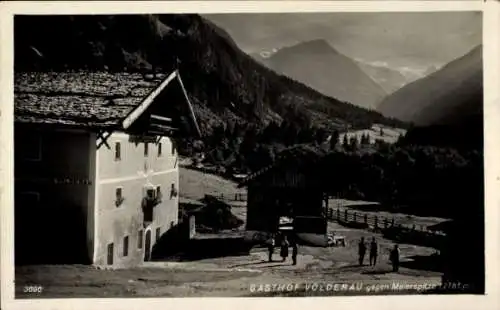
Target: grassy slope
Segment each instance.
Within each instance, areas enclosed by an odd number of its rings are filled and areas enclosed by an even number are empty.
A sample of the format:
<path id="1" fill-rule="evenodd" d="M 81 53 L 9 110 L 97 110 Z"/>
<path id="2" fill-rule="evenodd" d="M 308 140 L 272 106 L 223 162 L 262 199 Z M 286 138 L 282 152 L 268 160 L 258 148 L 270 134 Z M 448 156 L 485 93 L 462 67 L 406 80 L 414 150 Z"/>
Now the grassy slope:
<path id="1" fill-rule="evenodd" d="M 236 193 L 245 193 L 247 190 L 237 188 L 237 184 L 234 182 L 215 175 L 200 172 L 200 171 L 179 167 L 180 183 L 180 197 L 194 200 L 198 200 L 204 197 L 205 194 L 212 195 L 218 195 L 222 194 L 229 197 L 234 195 Z"/>

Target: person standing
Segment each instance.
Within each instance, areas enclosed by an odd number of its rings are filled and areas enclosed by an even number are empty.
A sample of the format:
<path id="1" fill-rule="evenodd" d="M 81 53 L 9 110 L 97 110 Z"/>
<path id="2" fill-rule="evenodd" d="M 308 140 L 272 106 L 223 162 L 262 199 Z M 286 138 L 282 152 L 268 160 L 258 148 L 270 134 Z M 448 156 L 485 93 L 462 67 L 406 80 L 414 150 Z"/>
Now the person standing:
<path id="1" fill-rule="evenodd" d="M 296 265 L 297 263 L 298 247 L 297 242 L 295 239 L 292 245 L 292 257 L 293 265 Z"/>
<path id="2" fill-rule="evenodd" d="M 378 251 L 378 245 L 375 239 L 375 237 L 373 237 L 370 246 L 370 259 L 369 257 L 370 262 L 370 266 L 375 266 L 377 261 Z"/>
<path id="3" fill-rule="evenodd" d="M 393 272 L 398 272 L 399 268 L 400 258 L 400 251 L 398 245 L 394 245 L 394 247 L 390 254 L 390 259 L 393 266 Z"/>
<path id="4" fill-rule="evenodd" d="M 284 262 L 288 256 L 289 248 L 289 243 L 287 239 L 286 235 L 283 235 L 282 242 L 281 240 L 281 245 L 280 256 L 282 257 L 282 261 Z"/>
<path id="5" fill-rule="evenodd" d="M 363 264 L 364 259 L 366 252 L 366 246 L 365 242 L 364 237 L 362 237 L 358 245 L 359 264 L 361 267 Z"/>
<path id="6" fill-rule="evenodd" d="M 272 262 L 272 256 L 274 251 L 275 243 L 274 237 L 275 236 L 271 235 L 267 242 L 268 250 L 268 261 L 271 262 Z"/>

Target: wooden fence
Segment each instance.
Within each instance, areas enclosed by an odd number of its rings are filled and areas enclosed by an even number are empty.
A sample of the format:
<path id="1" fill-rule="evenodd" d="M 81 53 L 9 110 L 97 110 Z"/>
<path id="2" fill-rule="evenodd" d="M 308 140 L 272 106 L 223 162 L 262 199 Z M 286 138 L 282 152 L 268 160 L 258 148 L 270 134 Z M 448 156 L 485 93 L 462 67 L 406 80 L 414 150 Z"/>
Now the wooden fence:
<path id="1" fill-rule="evenodd" d="M 234 194 L 227 195 L 229 194 L 223 195 L 225 194 L 219 194 L 217 197 L 218 199 L 228 201 L 240 201 L 242 202 L 247 201 L 247 194 L 245 193 L 234 193 Z"/>
<path id="2" fill-rule="evenodd" d="M 397 223 L 395 219 L 391 218 L 374 215 L 369 215 L 367 214 L 345 209 L 343 210 L 340 209 L 328 208 L 327 219 L 334 220 L 342 224 L 351 224 L 355 225 L 364 226 L 367 228 L 371 228 L 375 230 L 380 229 L 397 228 L 412 231 L 418 231 L 433 234 L 441 234 L 443 233 L 428 230 L 426 226 L 422 225 L 406 225 Z"/>
<path id="3" fill-rule="evenodd" d="M 390 218 L 374 215 L 370 215 L 353 211 L 329 208 L 327 214 L 328 219 L 333 220 L 344 226 L 361 229 L 368 229 L 377 232 L 381 232 L 384 237 L 399 242 L 441 249 L 446 243 L 446 233 L 436 231 L 428 230 L 426 226 L 413 224 L 407 225 L 397 223 L 394 218 Z"/>
<path id="4" fill-rule="evenodd" d="M 350 224 L 360 226 L 365 226 L 366 228 L 379 229 L 398 228 L 413 231 L 417 231 L 435 234 L 442 234 L 441 232 L 437 232 L 427 229 L 427 227 L 423 225 L 406 225 L 398 223 L 394 218 L 367 214 L 363 212 L 356 211 L 345 209 L 330 207 L 327 212 L 327 218 L 338 222 L 342 224 Z M 247 193 L 235 193 L 233 194 L 220 194 L 215 197 L 218 199 L 228 201 L 238 201 L 242 202 L 247 201 Z"/>
<path id="5" fill-rule="evenodd" d="M 340 225 L 352 228 L 371 230 L 375 232 L 380 232 L 387 238 L 401 242 L 418 245 L 439 248 L 446 242 L 446 234 L 442 232 L 430 230 L 424 225 L 408 224 L 404 224 L 398 223 L 396 219 L 392 217 L 385 217 L 377 215 L 371 215 L 360 211 L 330 207 L 327 210 L 326 216 L 328 220 L 337 221 Z M 227 201 L 247 201 L 247 193 L 235 193 L 230 195 L 219 194 L 216 198 Z"/>

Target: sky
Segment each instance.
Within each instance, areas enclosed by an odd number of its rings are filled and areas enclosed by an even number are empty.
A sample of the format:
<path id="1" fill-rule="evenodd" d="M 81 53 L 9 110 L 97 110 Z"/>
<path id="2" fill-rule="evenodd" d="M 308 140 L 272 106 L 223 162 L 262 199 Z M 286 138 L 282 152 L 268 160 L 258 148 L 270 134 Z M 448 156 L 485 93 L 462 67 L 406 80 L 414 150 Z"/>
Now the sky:
<path id="1" fill-rule="evenodd" d="M 426 71 L 439 67 L 463 55 L 482 42 L 482 14 L 478 12 L 430 12 L 378 13 L 308 13 L 226 14 L 204 15 L 210 20 L 227 31 L 242 50 L 250 54 L 255 53 L 265 54 L 281 47 L 294 45 L 300 42 L 316 39 L 323 39 L 329 42 L 332 47 L 349 57 L 365 63 L 397 70 L 406 75 L 425 75 Z"/>

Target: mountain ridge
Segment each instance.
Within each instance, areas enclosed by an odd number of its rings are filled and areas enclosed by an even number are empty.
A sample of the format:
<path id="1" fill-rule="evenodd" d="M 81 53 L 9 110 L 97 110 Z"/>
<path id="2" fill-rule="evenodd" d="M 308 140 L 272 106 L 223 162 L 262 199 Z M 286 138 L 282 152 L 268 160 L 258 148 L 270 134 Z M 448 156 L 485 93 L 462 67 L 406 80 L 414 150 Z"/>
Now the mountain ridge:
<path id="1" fill-rule="evenodd" d="M 268 57 L 263 57 L 259 54 L 254 54 L 254 57 L 260 62 L 275 71 L 307 85 L 312 88 L 328 96 L 352 103 L 363 108 L 374 109 L 377 103 L 385 97 L 387 93 L 382 87 L 361 69 L 357 62 L 338 51 L 325 40 L 321 39 L 314 39 L 307 41 L 303 41 L 291 46 L 282 47 L 278 49 Z"/>
<path id="2" fill-rule="evenodd" d="M 389 95 L 409 83 L 408 78 L 398 70 L 382 66 L 377 66 L 362 62 L 363 61 L 357 61 L 357 63 L 363 71 L 382 87 L 387 94 Z"/>
<path id="3" fill-rule="evenodd" d="M 466 113 L 482 114 L 483 80 L 482 57 L 482 45 L 478 45 L 462 56 L 450 62 L 437 71 L 423 78 L 408 84 L 383 100 L 377 110 L 385 115 L 420 125 L 432 125 L 442 123 L 458 122 L 453 118 L 461 118 L 460 113 L 456 112 L 461 109 L 469 112 Z"/>

